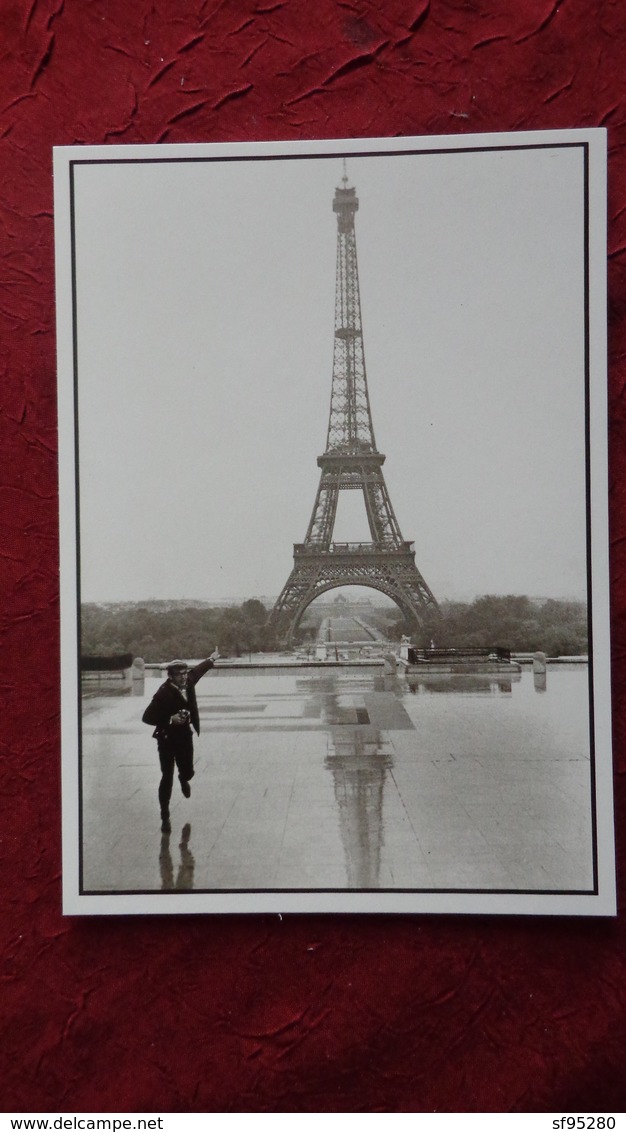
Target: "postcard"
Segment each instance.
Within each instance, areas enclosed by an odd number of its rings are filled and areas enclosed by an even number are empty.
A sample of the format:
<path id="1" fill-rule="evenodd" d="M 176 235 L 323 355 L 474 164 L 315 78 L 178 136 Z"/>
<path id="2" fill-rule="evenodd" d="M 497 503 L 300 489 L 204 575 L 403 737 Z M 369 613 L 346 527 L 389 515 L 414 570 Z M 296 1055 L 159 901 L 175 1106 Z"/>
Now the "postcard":
<path id="1" fill-rule="evenodd" d="M 60 460 L 62 690 L 63 890 L 64 914 L 316 912 L 615 915 L 608 591 L 606 391 L 606 133 L 587 129 L 528 133 L 294 142 L 56 148 L 54 156 Z"/>

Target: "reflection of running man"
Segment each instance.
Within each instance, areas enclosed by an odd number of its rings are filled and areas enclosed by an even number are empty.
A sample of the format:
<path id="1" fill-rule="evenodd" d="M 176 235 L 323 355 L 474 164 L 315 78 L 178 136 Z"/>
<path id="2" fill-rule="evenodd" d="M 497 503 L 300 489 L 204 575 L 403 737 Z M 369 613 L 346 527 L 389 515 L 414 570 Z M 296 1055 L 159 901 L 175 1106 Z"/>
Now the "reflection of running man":
<path id="1" fill-rule="evenodd" d="M 157 739 L 158 750 L 162 776 L 158 792 L 163 832 L 170 833 L 169 804 L 173 785 L 174 769 L 177 768 L 182 792 L 187 799 L 191 795 L 190 780 L 194 776 L 193 755 L 193 729 L 198 735 L 201 730 L 194 684 L 212 667 L 220 654 L 216 648 L 211 657 L 190 669 L 185 661 L 173 661 L 167 666 L 168 678 L 158 689 L 142 716 L 144 722 L 155 727 L 153 737 Z"/>
<path id="2" fill-rule="evenodd" d="M 186 822 L 181 833 L 181 841 L 179 845 L 180 859 L 176 878 L 174 882 L 174 868 L 170 850 L 170 842 L 169 835 L 165 834 L 161 840 L 161 846 L 159 857 L 162 890 L 188 891 L 193 889 L 194 879 L 195 859 L 189 847 L 189 843 L 191 832 L 191 825 Z"/>

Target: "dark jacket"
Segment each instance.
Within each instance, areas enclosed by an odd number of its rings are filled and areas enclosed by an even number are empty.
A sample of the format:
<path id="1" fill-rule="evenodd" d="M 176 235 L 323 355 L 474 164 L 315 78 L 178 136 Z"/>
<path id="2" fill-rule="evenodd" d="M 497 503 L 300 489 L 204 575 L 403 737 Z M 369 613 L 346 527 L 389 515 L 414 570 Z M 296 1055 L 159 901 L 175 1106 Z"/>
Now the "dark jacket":
<path id="1" fill-rule="evenodd" d="M 214 666 L 214 660 L 207 659 L 189 670 L 186 692 L 186 698 L 173 682 L 169 679 L 160 686 L 142 717 L 143 722 L 155 727 L 154 738 L 165 737 L 170 733 L 184 729 L 184 725 L 174 724 L 170 727 L 170 718 L 182 709 L 190 712 L 190 722 L 197 734 L 201 731 L 195 689 L 195 685 L 206 672 Z"/>

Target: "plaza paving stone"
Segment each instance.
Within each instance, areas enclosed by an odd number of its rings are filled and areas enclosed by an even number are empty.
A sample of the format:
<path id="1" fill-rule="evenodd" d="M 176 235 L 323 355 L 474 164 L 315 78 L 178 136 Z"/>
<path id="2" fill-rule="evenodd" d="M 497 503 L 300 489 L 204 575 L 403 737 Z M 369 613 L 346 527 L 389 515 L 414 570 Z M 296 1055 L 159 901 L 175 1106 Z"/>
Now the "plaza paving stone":
<path id="1" fill-rule="evenodd" d="M 528 670 L 511 683 L 495 680 L 422 684 L 402 675 L 383 676 L 379 667 L 215 669 L 197 685 L 201 724 L 191 798 L 183 799 L 176 778 L 171 808 L 172 835 L 161 834 L 157 793 L 159 770 L 156 744 L 140 716 L 161 680 L 147 677 L 142 695 L 85 698 L 83 705 L 82 780 L 82 879 L 84 892 L 218 891 L 315 889 L 398 890 L 588 891 L 592 886 L 591 800 L 586 670 L 549 672 L 546 692 L 538 691 Z"/>

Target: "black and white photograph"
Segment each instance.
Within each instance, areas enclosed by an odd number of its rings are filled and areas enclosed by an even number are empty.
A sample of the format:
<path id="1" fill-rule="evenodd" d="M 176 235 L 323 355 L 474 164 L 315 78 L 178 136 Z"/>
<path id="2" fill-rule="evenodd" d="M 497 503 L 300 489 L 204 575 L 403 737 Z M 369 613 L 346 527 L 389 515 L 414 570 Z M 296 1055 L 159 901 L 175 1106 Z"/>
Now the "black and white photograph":
<path id="1" fill-rule="evenodd" d="M 615 913 L 610 706 L 606 433 L 606 132 L 592 129 L 538 133 L 223 145 L 74 146 L 54 150 L 61 501 L 63 882 L 65 914 L 239 912 L 430 912 L 608 916 Z"/>

